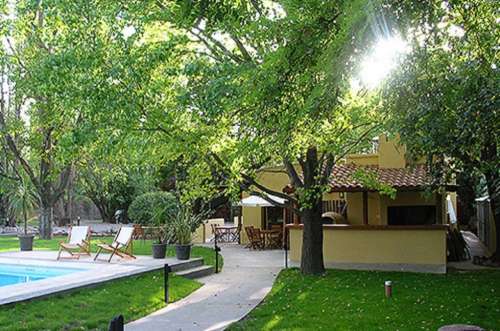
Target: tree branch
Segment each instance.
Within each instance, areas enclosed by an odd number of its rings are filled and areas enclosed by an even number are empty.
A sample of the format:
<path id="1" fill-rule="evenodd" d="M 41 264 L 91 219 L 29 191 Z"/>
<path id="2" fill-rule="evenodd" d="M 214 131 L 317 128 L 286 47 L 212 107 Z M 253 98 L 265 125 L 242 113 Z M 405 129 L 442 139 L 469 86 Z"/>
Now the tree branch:
<path id="1" fill-rule="evenodd" d="M 231 34 L 231 38 L 235 43 L 242 55 L 245 60 L 249 62 L 253 62 L 253 60 L 251 56 L 247 50 L 244 45 L 236 36 L 232 35 Z"/>
<path id="2" fill-rule="evenodd" d="M 249 191 L 250 196 L 251 195 L 258 196 L 275 206 L 283 208 L 288 209 L 300 216 L 302 214 L 300 210 L 296 208 L 290 203 L 281 204 L 270 198 L 269 196 L 258 191 Z M 285 201 L 289 201 L 289 198 L 288 200 Z"/>
<path id="3" fill-rule="evenodd" d="M 289 160 L 285 158 L 283 161 L 284 165 L 291 180 L 291 184 L 295 187 L 302 187 L 304 186 L 303 182 L 300 178 L 300 177 L 296 171 L 295 167 L 293 165 Z"/>
<path id="4" fill-rule="evenodd" d="M 40 183 L 37 179 L 34 172 L 27 161 L 23 157 L 16 144 L 13 138 L 6 130 L 6 125 L 3 111 L 0 111 L 0 129 L 4 131 L 4 138 L 6 141 L 7 145 L 13 154 L 16 159 L 20 162 L 24 170 L 25 170 L 33 184 L 40 193 L 41 191 L 41 187 Z"/>
<path id="5" fill-rule="evenodd" d="M 261 184 L 260 184 L 251 177 L 245 174 L 241 174 L 243 178 L 250 186 L 254 186 L 260 190 L 271 195 L 285 199 L 295 203 L 298 203 L 297 199 L 294 198 L 284 193 L 272 190 L 268 188 Z"/>

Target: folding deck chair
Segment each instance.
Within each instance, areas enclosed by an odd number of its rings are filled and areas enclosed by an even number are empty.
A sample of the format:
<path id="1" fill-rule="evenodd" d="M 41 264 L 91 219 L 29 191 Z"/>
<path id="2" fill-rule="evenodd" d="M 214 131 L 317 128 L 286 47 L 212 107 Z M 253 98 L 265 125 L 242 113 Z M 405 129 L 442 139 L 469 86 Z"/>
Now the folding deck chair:
<path id="1" fill-rule="evenodd" d="M 91 232 L 89 226 L 72 226 L 68 235 L 68 242 L 60 242 L 59 247 L 59 252 L 56 260 L 63 259 L 79 259 L 81 255 L 86 255 L 90 256 L 90 240 Z M 61 257 L 63 251 L 68 253 L 71 255 L 68 257 Z"/>
<path id="2" fill-rule="evenodd" d="M 134 227 L 121 227 L 115 237 L 112 243 L 108 244 L 103 243 L 96 245 L 98 246 L 98 250 L 94 260 L 95 261 L 103 250 L 111 253 L 108 261 L 109 263 L 115 254 L 116 255 L 122 258 L 128 258 L 137 259 L 132 253 L 132 240 L 134 232 Z"/>

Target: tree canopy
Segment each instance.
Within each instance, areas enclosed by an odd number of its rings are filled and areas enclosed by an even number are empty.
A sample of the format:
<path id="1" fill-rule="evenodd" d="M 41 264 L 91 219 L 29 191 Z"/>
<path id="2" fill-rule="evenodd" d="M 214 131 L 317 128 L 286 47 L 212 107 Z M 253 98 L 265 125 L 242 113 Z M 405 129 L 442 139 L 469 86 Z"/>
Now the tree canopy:
<path id="1" fill-rule="evenodd" d="M 498 28 L 498 7 L 494 2 L 484 1 L 452 1 L 448 2 L 431 2 L 425 14 L 412 24 L 414 28 L 407 33 L 412 50 L 397 72 L 392 76 L 385 89 L 384 100 L 390 111 L 393 129 L 401 135 L 402 141 L 414 156 L 427 156 L 434 171 L 437 186 L 447 183 L 458 174 L 463 177 L 464 173 L 475 179 L 475 184 L 484 177 L 498 229 L 500 229 L 500 135 L 500 106 L 498 94 L 500 84 L 498 42 L 500 34 Z"/>

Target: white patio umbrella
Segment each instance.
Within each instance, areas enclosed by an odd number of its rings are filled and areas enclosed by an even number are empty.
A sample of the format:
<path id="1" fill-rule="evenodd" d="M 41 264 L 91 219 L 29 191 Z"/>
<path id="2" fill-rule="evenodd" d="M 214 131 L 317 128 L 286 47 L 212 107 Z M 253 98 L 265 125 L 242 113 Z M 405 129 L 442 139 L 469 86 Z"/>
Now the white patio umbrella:
<path id="1" fill-rule="evenodd" d="M 274 205 L 265 199 L 259 196 L 253 195 L 250 196 L 245 198 L 241 200 L 238 204 L 239 206 L 252 207 L 273 207 Z M 268 194 L 267 195 L 267 196 L 278 204 L 283 204 L 285 203 L 285 199 Z"/>
<path id="2" fill-rule="evenodd" d="M 452 201 L 450 195 L 447 195 L 446 199 L 447 201 L 447 211 L 449 215 L 451 223 L 454 224 L 458 223 L 457 222 L 457 218 Z"/>

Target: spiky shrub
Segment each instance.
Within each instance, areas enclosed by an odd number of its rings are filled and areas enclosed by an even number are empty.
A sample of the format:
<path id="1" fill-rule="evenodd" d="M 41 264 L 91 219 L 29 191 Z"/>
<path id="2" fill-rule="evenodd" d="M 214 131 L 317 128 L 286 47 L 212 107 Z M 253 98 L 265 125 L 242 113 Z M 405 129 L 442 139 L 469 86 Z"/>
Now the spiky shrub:
<path id="1" fill-rule="evenodd" d="M 17 219 L 22 218 L 24 225 L 23 229 L 24 235 L 27 235 L 27 227 L 28 219 L 27 215 L 29 211 L 33 210 L 37 204 L 37 198 L 36 193 L 32 185 L 27 180 L 21 179 L 13 188 L 8 194 L 9 200 L 9 207 L 13 212 Z"/>
<path id="2" fill-rule="evenodd" d="M 204 214 L 193 214 L 191 206 L 187 205 L 180 206 L 180 207 L 173 220 L 172 232 L 172 236 L 175 240 L 178 245 L 187 245 L 191 244 L 192 238 L 192 234 L 201 223 L 204 217 Z"/>

